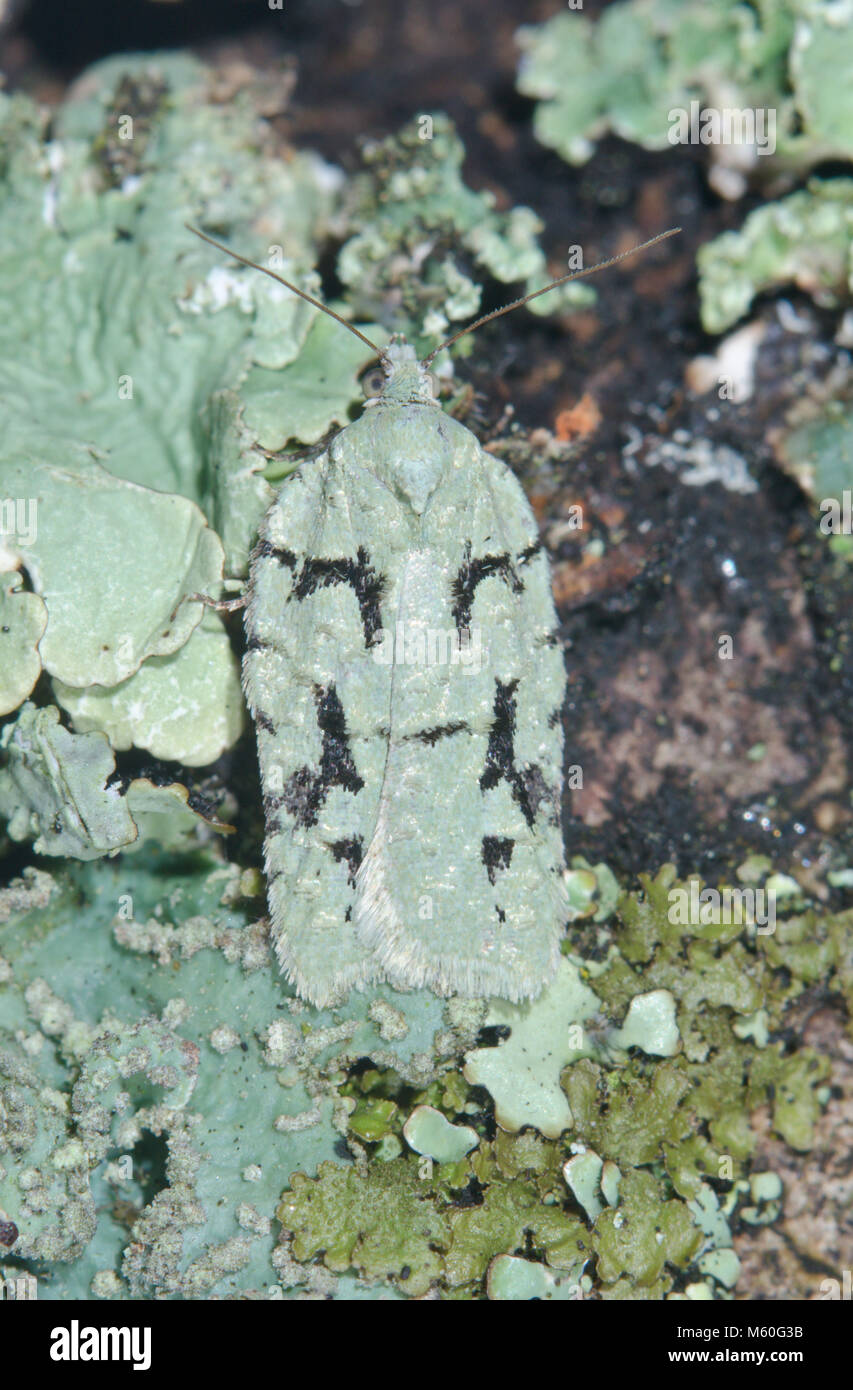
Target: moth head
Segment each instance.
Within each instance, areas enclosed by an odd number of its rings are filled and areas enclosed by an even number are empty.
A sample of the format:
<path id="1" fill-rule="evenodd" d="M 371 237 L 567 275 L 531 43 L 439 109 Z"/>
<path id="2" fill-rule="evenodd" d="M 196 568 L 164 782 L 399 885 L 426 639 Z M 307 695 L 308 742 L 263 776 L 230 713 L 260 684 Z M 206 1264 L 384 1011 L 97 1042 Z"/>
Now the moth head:
<path id="1" fill-rule="evenodd" d="M 397 405 L 402 404 L 438 405 L 439 386 L 437 377 L 418 360 L 414 348 L 402 334 L 394 334 L 382 355 L 381 361 L 384 378 L 377 402 Z M 373 377 L 372 371 L 368 376 Z"/>

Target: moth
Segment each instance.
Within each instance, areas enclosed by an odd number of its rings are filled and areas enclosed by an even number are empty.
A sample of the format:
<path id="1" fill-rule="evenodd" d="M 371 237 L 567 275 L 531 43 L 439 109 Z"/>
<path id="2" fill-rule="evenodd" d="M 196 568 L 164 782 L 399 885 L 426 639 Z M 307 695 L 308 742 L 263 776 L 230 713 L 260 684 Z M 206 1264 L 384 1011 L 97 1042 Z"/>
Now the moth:
<path id="1" fill-rule="evenodd" d="M 613 262 L 571 274 L 478 320 L 420 360 L 401 334 L 383 348 L 297 286 L 191 227 L 230 257 L 265 272 L 357 334 L 379 357 L 382 380 L 360 417 L 339 432 L 324 453 L 290 474 L 266 516 L 249 567 L 243 685 L 256 728 L 266 824 L 265 862 L 272 935 L 279 964 L 299 995 L 319 1008 L 336 1004 L 351 990 L 386 981 L 399 990 L 427 988 L 441 995 L 500 996 L 515 1002 L 537 996 L 555 971 L 567 916 L 561 818 L 565 670 L 546 554 L 528 500 L 513 473 L 441 407 L 430 364 L 457 337 L 555 287 Z M 674 234 L 675 228 L 613 261 Z"/>

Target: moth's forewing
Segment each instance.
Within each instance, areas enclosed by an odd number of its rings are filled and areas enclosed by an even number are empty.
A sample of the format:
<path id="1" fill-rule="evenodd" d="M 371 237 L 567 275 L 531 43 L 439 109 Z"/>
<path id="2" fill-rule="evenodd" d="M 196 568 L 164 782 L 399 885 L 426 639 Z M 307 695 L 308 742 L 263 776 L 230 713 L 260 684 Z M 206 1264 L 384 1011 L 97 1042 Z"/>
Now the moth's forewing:
<path id="1" fill-rule="evenodd" d="M 361 556 L 349 521 L 353 507 L 366 507 L 380 485 L 357 469 L 355 478 L 326 454 L 287 480 L 265 520 L 251 566 L 244 681 L 248 702 L 255 718 L 266 822 L 265 856 L 270 914 L 279 962 L 300 993 L 320 1007 L 379 977 L 377 964 L 356 938 L 352 920 L 356 873 L 378 811 L 389 717 L 387 673 L 372 658 L 367 639 L 379 605 L 358 600 L 372 582 L 369 552 Z"/>
<path id="2" fill-rule="evenodd" d="M 360 874 L 355 918 L 357 935 L 376 952 L 392 983 L 470 994 L 501 994 L 514 1000 L 537 993 L 556 965 L 558 935 L 565 921 L 559 817 L 562 758 L 561 708 L 566 685 L 546 558 L 540 550 L 535 520 L 520 486 L 504 465 L 485 453 L 469 430 L 427 406 L 406 406 L 393 418 L 378 414 L 374 430 L 374 451 L 408 459 L 407 471 L 420 477 L 418 455 L 442 459 L 442 469 L 421 509 L 415 543 L 396 554 L 393 616 L 403 635 L 391 673 L 390 728 L 379 815 Z M 456 637 L 459 660 L 446 659 Z"/>
<path id="3" fill-rule="evenodd" d="M 279 959 L 301 994 L 320 1006 L 382 977 L 399 986 L 519 998 L 537 994 L 555 967 L 564 911 L 560 817 L 564 675 L 547 564 L 530 507 L 516 479 L 462 426 L 431 405 L 379 405 L 337 435 L 328 453 L 286 483 L 266 520 L 252 566 L 244 680 L 256 722 L 267 819 L 266 856 L 271 914 Z"/>

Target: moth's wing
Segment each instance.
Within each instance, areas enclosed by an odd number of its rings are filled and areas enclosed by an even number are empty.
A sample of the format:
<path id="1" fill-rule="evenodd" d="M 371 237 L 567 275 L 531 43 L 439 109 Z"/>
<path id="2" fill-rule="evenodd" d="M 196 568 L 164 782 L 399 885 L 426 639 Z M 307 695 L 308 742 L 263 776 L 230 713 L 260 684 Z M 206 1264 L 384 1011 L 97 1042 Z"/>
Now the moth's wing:
<path id="1" fill-rule="evenodd" d="M 354 476 L 341 461 L 347 455 L 344 430 L 328 453 L 287 480 L 266 518 L 251 563 L 244 687 L 256 724 L 266 822 L 265 859 L 273 937 L 279 962 L 300 995 L 320 1007 L 338 1001 L 348 990 L 382 978 L 378 962 L 356 936 L 353 920 L 356 871 L 373 830 L 383 776 L 389 703 L 390 671 L 375 661 L 369 647 L 378 623 L 383 580 L 352 526 L 370 500 L 360 493 L 377 485 L 368 477 Z"/>
<path id="2" fill-rule="evenodd" d="M 388 755 L 376 828 L 359 872 L 356 922 L 359 938 L 377 954 L 390 981 L 401 987 L 427 986 L 439 992 L 500 995 L 515 1000 L 536 995 L 556 968 L 560 934 L 566 919 L 560 815 L 563 742 L 561 716 L 566 683 L 547 562 L 528 501 L 509 469 L 482 450 L 474 437 L 455 422 L 441 416 L 443 429 L 453 428 L 454 464 L 424 512 L 421 545 L 404 559 L 395 617 L 416 636 L 468 627 L 468 663 L 425 659 L 394 663 Z"/>

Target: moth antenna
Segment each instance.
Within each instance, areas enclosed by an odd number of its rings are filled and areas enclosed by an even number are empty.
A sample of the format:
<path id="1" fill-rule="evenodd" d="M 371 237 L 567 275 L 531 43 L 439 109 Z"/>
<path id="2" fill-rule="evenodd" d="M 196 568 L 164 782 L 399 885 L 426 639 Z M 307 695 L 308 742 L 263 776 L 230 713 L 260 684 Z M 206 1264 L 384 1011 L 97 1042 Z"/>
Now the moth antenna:
<path id="1" fill-rule="evenodd" d="M 329 307 L 267 267 L 248 259 L 190 224 L 184 223 L 185 227 L 203 240 L 242 264 L 262 272 L 280 283 L 292 292 L 342 325 L 374 351 L 382 361 L 386 360 L 386 351 L 375 344 L 353 325 Z"/>
<path id="2" fill-rule="evenodd" d="M 556 279 L 547 285 L 479 318 L 444 341 L 425 358 L 421 365 L 426 369 L 438 354 L 464 336 L 475 331 L 488 322 L 528 303 L 532 300 L 568 282 L 597 273 L 657 244 L 681 232 L 681 227 L 673 227 L 634 247 L 587 268 L 572 272 Z"/>

